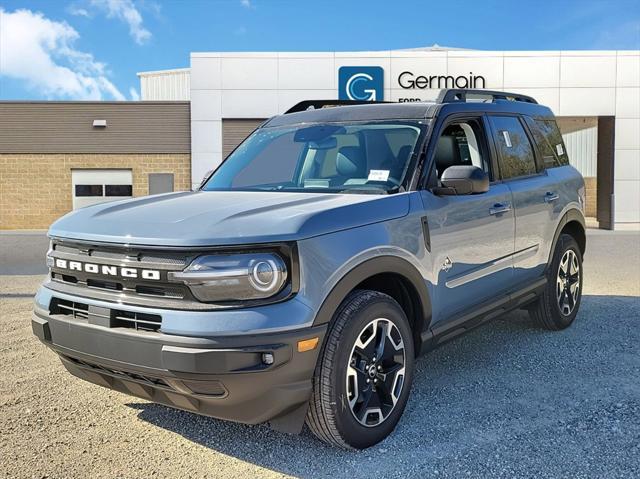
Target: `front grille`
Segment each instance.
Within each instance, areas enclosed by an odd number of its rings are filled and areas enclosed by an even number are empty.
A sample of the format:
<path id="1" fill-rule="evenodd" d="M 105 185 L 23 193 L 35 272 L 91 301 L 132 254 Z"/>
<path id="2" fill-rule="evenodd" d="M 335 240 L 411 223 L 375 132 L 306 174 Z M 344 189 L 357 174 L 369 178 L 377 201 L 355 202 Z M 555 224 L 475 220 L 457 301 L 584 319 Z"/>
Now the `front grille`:
<path id="1" fill-rule="evenodd" d="M 112 310 L 112 317 L 114 321 L 114 327 L 126 327 L 138 330 L 146 330 L 155 331 L 161 328 L 161 316 L 153 314 L 140 313 L 134 312 Z"/>
<path id="2" fill-rule="evenodd" d="M 178 285 L 166 286 L 165 285 L 155 286 L 142 284 L 136 285 L 132 288 L 127 287 L 123 282 L 86 278 L 84 281 L 73 275 L 65 275 L 55 272 L 51 272 L 51 279 L 55 281 L 69 284 L 78 285 L 93 289 L 108 291 L 115 291 L 133 293 L 144 296 L 153 297 L 175 299 L 184 299 L 186 295 L 186 291 Z"/>
<path id="3" fill-rule="evenodd" d="M 126 328 L 145 331 L 157 331 L 161 328 L 162 318 L 160 315 L 143 313 L 114 309 L 93 307 L 80 302 L 65 300 L 58 298 L 52 298 L 50 305 L 50 314 L 69 316 L 76 320 L 112 328 Z"/>
<path id="4" fill-rule="evenodd" d="M 117 260 L 125 262 L 132 260 L 151 265 L 163 265 L 176 267 L 176 269 L 184 269 L 187 265 L 187 259 L 184 255 L 177 253 L 166 253 L 168 254 L 138 252 L 127 249 L 117 250 L 116 246 L 114 250 L 100 249 L 100 247 L 91 247 L 64 245 L 57 243 L 53 243 L 54 251 L 67 254 L 82 256 L 89 256 L 96 259 L 100 258 L 104 259 Z"/>
<path id="5" fill-rule="evenodd" d="M 50 308 L 50 314 L 59 314 L 72 316 L 75 320 L 76 319 L 88 320 L 88 305 L 71 301 L 56 299 L 52 301 Z"/>
<path id="6" fill-rule="evenodd" d="M 70 293 L 101 300 L 112 301 L 142 306 L 192 309 L 199 309 L 203 306 L 193 297 L 189 289 L 183 284 L 168 281 L 168 273 L 183 270 L 195 257 L 194 253 L 182 252 L 169 252 L 129 248 L 124 246 L 103 246 L 54 240 L 50 254 L 53 258 L 51 269 L 51 288 L 62 293 Z M 134 269 L 137 277 L 122 275 L 123 268 Z M 151 271 L 159 277 L 143 277 L 142 271 Z M 74 262 L 82 267 L 73 269 L 69 266 Z M 93 265 L 95 271 L 87 270 L 84 265 Z M 60 266 L 57 261 L 64 261 L 67 266 Z"/>

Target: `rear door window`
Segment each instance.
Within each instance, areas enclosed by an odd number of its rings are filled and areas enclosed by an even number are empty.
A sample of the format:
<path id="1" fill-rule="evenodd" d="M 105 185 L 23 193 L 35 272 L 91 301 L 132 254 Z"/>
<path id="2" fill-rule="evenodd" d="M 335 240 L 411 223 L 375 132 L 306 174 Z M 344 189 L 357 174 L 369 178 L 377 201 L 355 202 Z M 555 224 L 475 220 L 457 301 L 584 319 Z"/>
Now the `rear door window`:
<path id="1" fill-rule="evenodd" d="M 532 175 L 537 173 L 534 150 L 530 141 L 519 118 L 514 116 L 490 116 L 489 119 L 492 125 L 496 146 L 498 152 L 501 175 L 503 179 L 513 178 Z"/>

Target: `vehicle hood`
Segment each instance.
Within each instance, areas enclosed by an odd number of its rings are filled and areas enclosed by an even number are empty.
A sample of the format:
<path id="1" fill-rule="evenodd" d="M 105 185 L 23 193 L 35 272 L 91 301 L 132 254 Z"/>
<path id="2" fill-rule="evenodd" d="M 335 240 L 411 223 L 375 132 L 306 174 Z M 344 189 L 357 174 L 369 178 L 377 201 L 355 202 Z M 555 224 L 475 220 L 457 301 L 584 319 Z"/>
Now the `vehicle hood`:
<path id="1" fill-rule="evenodd" d="M 171 193 L 99 204 L 74 211 L 57 220 L 48 231 L 50 236 L 90 241 L 167 246 L 206 246 L 259 243 L 297 240 L 405 216 L 409 209 L 409 194 L 380 195 L 309 193 L 199 191 Z"/>

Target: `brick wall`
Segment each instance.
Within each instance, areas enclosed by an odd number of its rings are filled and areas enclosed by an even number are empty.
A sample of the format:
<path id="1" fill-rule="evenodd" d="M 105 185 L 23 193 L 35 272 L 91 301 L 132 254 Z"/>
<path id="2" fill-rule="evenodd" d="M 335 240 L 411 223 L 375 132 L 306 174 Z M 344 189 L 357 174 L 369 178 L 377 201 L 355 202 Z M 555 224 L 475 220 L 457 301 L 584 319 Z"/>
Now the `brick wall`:
<path id="1" fill-rule="evenodd" d="M 585 185 L 585 217 L 597 217 L 597 177 L 584 177 Z"/>
<path id="2" fill-rule="evenodd" d="M 76 168 L 116 168 L 132 170 L 134 197 L 148 195 L 148 173 L 174 173 L 174 190 L 189 190 L 191 186 L 190 154 L 0 154 L 0 229 L 46 229 L 57 218 L 72 210 L 72 202 L 71 169 Z"/>

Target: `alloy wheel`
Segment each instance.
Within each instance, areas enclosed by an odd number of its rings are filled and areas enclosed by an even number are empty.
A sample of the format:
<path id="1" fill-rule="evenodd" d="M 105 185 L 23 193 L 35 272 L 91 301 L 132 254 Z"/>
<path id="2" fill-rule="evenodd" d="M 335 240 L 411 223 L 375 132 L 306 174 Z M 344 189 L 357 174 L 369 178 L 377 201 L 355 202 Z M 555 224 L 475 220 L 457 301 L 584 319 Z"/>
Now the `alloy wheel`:
<path id="1" fill-rule="evenodd" d="M 379 318 L 371 321 L 361 330 L 351 351 L 346 376 L 346 389 L 350 409 L 355 419 L 364 426 L 369 427 L 377 426 L 386 420 L 393 410 L 402 392 L 404 384 L 406 358 L 405 349 L 401 334 L 395 324 L 387 319 Z"/>
<path id="2" fill-rule="evenodd" d="M 569 316 L 573 311 L 576 305 L 578 299 L 580 284 L 580 269 L 577 255 L 572 249 L 568 249 L 563 255 L 559 265 L 556 284 L 556 289 L 558 305 L 561 312 L 564 316 Z"/>

